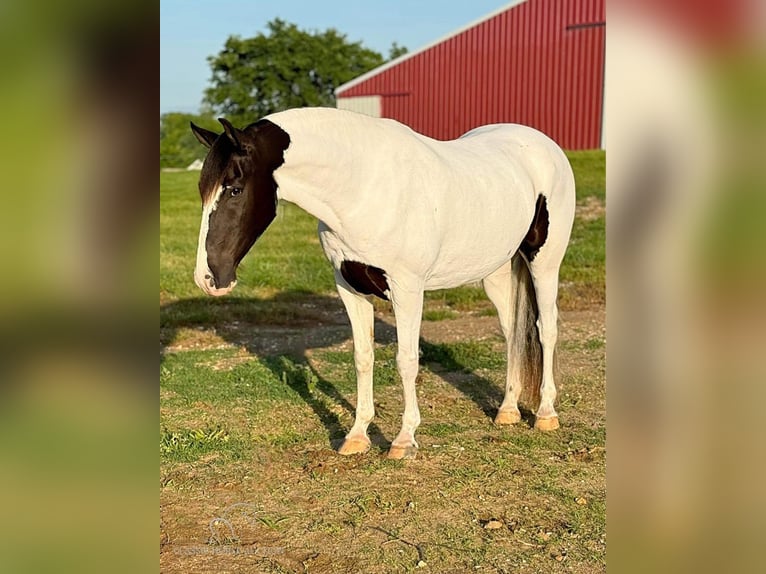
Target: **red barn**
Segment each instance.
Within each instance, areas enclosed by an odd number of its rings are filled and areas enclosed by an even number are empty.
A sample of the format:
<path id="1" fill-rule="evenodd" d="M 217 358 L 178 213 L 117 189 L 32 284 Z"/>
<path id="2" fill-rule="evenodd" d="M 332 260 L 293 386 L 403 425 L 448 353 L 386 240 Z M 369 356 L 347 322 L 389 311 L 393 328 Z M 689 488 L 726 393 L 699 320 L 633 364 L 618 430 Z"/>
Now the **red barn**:
<path id="1" fill-rule="evenodd" d="M 337 106 L 379 117 L 393 118 L 428 136 L 438 139 L 453 139 L 479 125 L 508 122 L 525 124 L 541 130 L 566 149 L 586 149 L 602 147 L 605 34 L 605 0 L 518 0 L 428 45 L 393 60 L 337 88 Z"/>

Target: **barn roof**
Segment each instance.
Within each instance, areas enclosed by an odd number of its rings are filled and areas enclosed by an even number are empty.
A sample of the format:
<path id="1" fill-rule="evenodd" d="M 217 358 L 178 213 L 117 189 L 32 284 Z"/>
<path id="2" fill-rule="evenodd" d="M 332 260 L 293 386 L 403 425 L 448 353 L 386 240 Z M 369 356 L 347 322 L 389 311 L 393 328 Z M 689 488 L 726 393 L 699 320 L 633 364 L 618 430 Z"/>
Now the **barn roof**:
<path id="1" fill-rule="evenodd" d="M 449 33 L 426 45 L 414 51 L 406 53 L 367 72 L 337 87 L 334 92 L 338 96 L 342 95 L 341 93 L 400 64 L 405 61 L 418 55 L 440 44 L 445 41 L 487 21 L 500 14 L 510 9 L 527 1 L 528 0 L 512 0 L 512 1 L 481 17 Z"/>

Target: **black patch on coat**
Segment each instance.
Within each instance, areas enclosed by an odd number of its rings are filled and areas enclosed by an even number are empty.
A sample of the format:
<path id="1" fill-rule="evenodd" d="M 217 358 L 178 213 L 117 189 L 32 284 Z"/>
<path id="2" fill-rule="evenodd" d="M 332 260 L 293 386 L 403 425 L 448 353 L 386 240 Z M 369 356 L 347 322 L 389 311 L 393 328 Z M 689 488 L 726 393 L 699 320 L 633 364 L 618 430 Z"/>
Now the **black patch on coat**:
<path id="1" fill-rule="evenodd" d="M 534 216 L 532 222 L 528 231 L 520 246 L 519 250 L 523 253 L 528 261 L 531 262 L 547 239 L 549 222 L 549 216 L 546 199 L 541 193 L 537 199 Z"/>
<path id="2" fill-rule="evenodd" d="M 385 271 L 377 267 L 353 261 L 344 260 L 341 264 L 340 269 L 342 276 L 351 287 L 359 293 L 366 295 L 374 295 L 385 300 L 389 300 L 385 292 L 390 289 L 385 276 Z"/>

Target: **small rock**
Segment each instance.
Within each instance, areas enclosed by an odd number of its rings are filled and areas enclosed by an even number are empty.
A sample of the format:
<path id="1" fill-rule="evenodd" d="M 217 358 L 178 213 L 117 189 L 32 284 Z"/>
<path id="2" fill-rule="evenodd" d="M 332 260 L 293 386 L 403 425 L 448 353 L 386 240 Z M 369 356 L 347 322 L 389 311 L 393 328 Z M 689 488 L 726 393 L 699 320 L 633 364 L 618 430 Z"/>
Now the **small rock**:
<path id="1" fill-rule="evenodd" d="M 416 566 L 418 568 L 422 568 L 427 566 L 427 564 L 425 561 L 421 560 L 419 560 Z"/>
<path id="2" fill-rule="evenodd" d="M 485 529 L 490 530 L 498 529 L 502 528 L 503 524 L 499 521 L 494 519 L 490 519 L 484 526 Z"/>
<path id="3" fill-rule="evenodd" d="M 585 505 L 587 504 L 587 500 L 585 498 L 581 497 L 577 497 L 575 500 L 575 502 L 579 505 Z"/>

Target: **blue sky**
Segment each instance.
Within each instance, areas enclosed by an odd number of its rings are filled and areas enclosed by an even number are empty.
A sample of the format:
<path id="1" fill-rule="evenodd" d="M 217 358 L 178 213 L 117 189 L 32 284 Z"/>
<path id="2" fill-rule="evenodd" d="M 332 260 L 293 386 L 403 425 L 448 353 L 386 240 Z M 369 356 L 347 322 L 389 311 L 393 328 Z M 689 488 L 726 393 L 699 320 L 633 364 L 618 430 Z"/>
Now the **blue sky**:
<path id="1" fill-rule="evenodd" d="M 207 57 L 219 52 L 229 35 L 251 37 L 264 30 L 267 22 L 277 17 L 296 24 L 301 28 L 322 30 L 332 27 L 346 34 L 350 41 L 358 41 L 386 56 L 393 41 L 414 50 L 507 4 L 508 0 L 273 0 L 161 0 L 160 8 L 161 28 L 160 69 L 160 113 L 171 111 L 197 112 L 210 76 Z"/>

